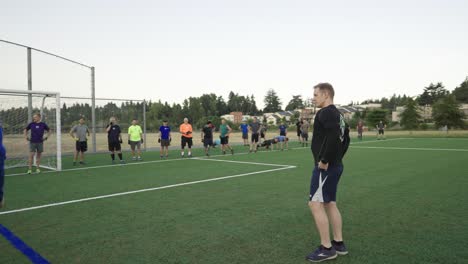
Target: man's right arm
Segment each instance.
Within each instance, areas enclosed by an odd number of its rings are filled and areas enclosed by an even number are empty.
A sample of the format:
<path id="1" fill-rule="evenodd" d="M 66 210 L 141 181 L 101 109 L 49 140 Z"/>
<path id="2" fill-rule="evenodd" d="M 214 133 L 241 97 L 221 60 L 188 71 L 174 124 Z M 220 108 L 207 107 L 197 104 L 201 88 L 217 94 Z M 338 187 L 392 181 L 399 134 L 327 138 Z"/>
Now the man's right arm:
<path id="1" fill-rule="evenodd" d="M 30 124 L 28 124 L 28 126 L 24 129 L 23 133 L 26 140 L 28 140 L 28 136 L 27 133 L 30 127 Z"/>

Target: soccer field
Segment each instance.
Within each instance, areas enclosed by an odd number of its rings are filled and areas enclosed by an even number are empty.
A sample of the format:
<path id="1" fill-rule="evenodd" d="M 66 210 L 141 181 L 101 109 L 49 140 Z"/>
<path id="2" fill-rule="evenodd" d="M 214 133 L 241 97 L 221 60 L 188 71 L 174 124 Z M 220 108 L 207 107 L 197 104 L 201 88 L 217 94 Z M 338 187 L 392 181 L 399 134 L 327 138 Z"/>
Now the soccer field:
<path id="1" fill-rule="evenodd" d="M 180 159 L 178 151 L 172 151 L 168 160 L 159 160 L 159 152 L 144 153 L 144 162 L 129 162 L 124 165 L 110 165 L 110 156 L 105 154 L 89 155 L 86 166 L 71 167 L 71 157 L 64 157 L 64 171 L 29 175 L 13 175 L 6 177 L 5 189 L 7 207 L 0 211 L 0 224 L 10 231 L 44 258 L 54 263 L 305 263 L 304 257 L 318 246 L 320 241 L 307 204 L 310 178 L 313 163 L 310 148 L 301 148 L 297 142 L 291 142 L 288 151 L 265 151 L 249 154 L 247 147 L 235 146 L 236 155 L 219 155 L 219 148 L 212 152 L 212 157 L 204 157 L 201 149 L 195 149 L 193 158 Z M 345 169 L 338 189 L 338 202 L 344 221 L 343 233 L 350 253 L 330 263 L 466 263 L 468 253 L 466 239 L 468 235 L 468 155 L 468 138 L 390 138 L 386 140 L 353 141 L 344 161 Z M 0 263 L 30 263 L 29 259 L 0 235 Z"/>

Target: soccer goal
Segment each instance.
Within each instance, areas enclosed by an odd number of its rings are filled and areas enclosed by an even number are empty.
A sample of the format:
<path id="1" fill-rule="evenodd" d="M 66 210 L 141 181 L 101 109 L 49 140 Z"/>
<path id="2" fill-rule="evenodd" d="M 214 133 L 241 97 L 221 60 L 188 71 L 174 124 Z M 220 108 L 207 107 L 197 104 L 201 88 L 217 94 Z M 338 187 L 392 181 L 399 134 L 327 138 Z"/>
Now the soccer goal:
<path id="1" fill-rule="evenodd" d="M 3 128 L 4 136 L 3 143 L 7 151 L 7 158 L 5 162 L 5 169 L 10 169 L 28 166 L 29 152 L 30 154 L 29 146 L 30 142 L 24 137 L 24 130 L 31 121 L 34 114 L 40 114 L 42 122 L 46 123 L 50 130 L 43 143 L 43 151 L 40 166 L 47 169 L 60 171 L 62 169 L 61 158 L 61 118 L 60 93 L 54 92 L 36 91 L 14 90 L 0 89 L 0 122 Z M 28 139 L 31 137 L 30 130 L 27 135 Z M 32 165 L 36 166 L 35 158 Z"/>

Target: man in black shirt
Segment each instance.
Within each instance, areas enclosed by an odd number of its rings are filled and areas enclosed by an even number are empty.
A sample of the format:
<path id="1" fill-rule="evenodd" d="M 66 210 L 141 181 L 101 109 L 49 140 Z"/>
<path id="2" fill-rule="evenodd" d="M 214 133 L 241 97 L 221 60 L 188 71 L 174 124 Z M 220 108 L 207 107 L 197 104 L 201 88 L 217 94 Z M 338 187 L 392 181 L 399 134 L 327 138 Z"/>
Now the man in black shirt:
<path id="1" fill-rule="evenodd" d="M 342 159 L 344 151 L 342 142 L 344 137 L 345 124 L 344 119 L 333 103 L 334 91 L 333 87 L 327 83 L 320 83 L 314 87 L 314 102 L 317 107 L 322 108 L 317 113 L 314 120 L 313 135 L 311 147 L 315 163 L 313 174 L 311 180 L 309 205 L 315 221 L 321 241 L 321 245 L 312 253 L 305 258 L 310 261 L 317 262 L 336 258 L 337 254 L 344 255 L 348 253 L 343 241 L 342 232 L 342 219 L 336 203 L 336 197 L 337 185 L 343 170 Z M 334 240 L 330 242 L 329 223 L 332 227 Z"/>
<path id="2" fill-rule="evenodd" d="M 122 140 L 121 135 L 121 131 L 120 126 L 116 123 L 116 119 L 115 117 L 111 117 L 110 119 L 110 123 L 107 125 L 106 130 L 108 134 L 108 146 L 110 153 L 111 151 L 112 164 L 116 163 L 115 162 L 115 152 L 117 152 L 120 160 L 120 163 L 125 163 L 122 156 L 121 147 Z"/>
<path id="3" fill-rule="evenodd" d="M 211 121 L 208 121 L 206 125 L 202 128 L 201 139 L 203 143 L 205 150 L 206 157 L 207 156 L 209 156 L 209 148 L 212 147 L 213 147 L 213 133 L 214 127 Z"/>
<path id="4" fill-rule="evenodd" d="M 302 143 L 301 132 L 301 127 L 303 123 L 303 120 L 301 119 L 302 120 L 298 120 L 297 124 L 296 122 L 297 134 L 299 143 Z"/>

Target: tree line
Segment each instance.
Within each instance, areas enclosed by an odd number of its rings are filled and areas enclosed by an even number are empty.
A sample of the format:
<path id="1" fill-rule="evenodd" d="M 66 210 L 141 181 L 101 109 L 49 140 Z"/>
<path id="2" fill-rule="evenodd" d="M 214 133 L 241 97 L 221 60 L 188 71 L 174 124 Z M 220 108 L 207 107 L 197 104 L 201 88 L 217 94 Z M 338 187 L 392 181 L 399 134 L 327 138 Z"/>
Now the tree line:
<path id="1" fill-rule="evenodd" d="M 420 129 L 427 129 L 429 123 L 434 123 L 436 128 L 445 127 L 448 129 L 455 128 L 464 128 L 465 124 L 464 120 L 465 116 L 463 112 L 459 109 L 461 103 L 468 103 L 468 76 L 464 81 L 450 93 L 441 82 L 435 83 L 431 83 L 425 88 L 422 93 L 414 97 L 406 96 L 394 95 L 390 98 L 385 98 L 380 99 L 363 101 L 362 104 L 376 103 L 381 104 L 382 108 L 356 113 L 350 123 L 351 126 L 355 126 L 359 120 L 365 120 L 368 126 L 373 127 L 381 120 L 389 124 L 391 123 L 391 112 L 396 110 L 396 107 L 403 106 L 404 110 L 400 115 L 400 120 L 399 124 L 404 128 L 409 130 Z M 431 118 L 423 120 L 419 110 L 425 107 L 431 107 L 432 113 Z M 353 101 L 350 105 L 354 105 Z"/>

